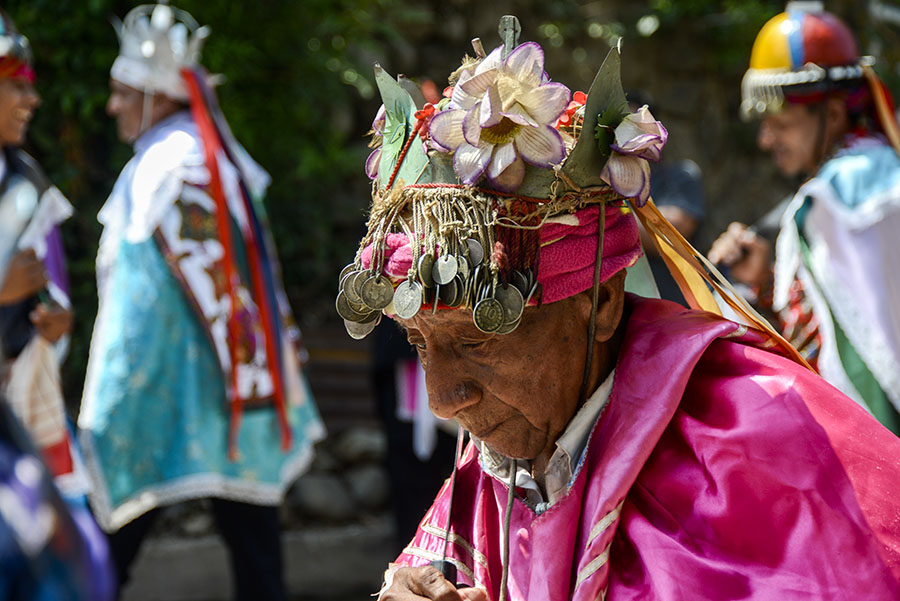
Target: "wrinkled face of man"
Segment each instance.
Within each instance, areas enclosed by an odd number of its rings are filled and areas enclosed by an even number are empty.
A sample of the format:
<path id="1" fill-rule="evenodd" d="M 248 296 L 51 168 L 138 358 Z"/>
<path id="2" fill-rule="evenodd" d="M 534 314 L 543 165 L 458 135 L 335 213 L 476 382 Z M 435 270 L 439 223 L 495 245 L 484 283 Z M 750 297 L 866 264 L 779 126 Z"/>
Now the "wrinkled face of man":
<path id="1" fill-rule="evenodd" d="M 28 127 L 35 110 L 40 103 L 40 98 L 33 86 L 27 79 L 16 77 L 0 78 L 0 146 L 19 146 L 24 142 Z"/>
<path id="2" fill-rule="evenodd" d="M 770 153 L 777 168 L 786 176 L 812 175 L 817 171 L 822 151 L 831 148 L 846 131 L 846 111 L 840 99 L 831 98 L 823 105 L 809 105 L 785 103 L 780 113 L 766 115 L 759 128 L 757 141 L 760 148 Z"/>
<path id="3" fill-rule="evenodd" d="M 430 408 L 438 417 L 455 419 L 474 436 L 508 457 L 532 459 L 555 448 L 555 441 L 565 429 L 580 404 L 579 394 L 584 369 L 590 299 L 585 293 L 544 306 L 526 308 L 519 326 L 510 334 L 485 334 L 476 328 L 469 309 L 424 311 L 407 320 L 397 320 L 406 330 L 410 343 L 415 346 L 425 369 Z"/>

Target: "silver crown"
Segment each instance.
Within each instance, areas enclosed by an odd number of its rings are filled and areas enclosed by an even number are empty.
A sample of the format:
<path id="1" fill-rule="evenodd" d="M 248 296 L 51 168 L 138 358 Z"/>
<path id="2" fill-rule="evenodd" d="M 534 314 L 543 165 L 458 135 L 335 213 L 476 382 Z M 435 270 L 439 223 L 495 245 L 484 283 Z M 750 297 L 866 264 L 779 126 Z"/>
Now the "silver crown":
<path id="1" fill-rule="evenodd" d="M 188 96 L 181 77 L 181 68 L 196 66 L 199 62 L 202 46 L 210 31 L 206 26 L 200 27 L 195 19 L 187 12 L 170 6 L 164 2 L 156 5 L 141 5 L 130 11 L 122 22 L 114 23 L 120 42 L 120 52 L 113 66 L 111 74 L 113 78 L 132 87 L 151 93 L 161 92 L 176 100 L 186 100 Z"/>

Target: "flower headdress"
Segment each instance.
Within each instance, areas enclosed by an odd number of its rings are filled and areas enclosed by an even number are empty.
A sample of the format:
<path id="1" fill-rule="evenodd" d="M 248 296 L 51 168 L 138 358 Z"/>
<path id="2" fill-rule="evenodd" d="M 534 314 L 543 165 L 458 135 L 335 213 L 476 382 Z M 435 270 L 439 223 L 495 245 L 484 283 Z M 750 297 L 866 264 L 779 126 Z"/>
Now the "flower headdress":
<path id="1" fill-rule="evenodd" d="M 612 49 L 586 95 L 578 92 L 573 96 L 565 85 L 552 81 L 544 69 L 544 53 L 537 43 L 516 44 L 518 20 L 505 16 L 500 25 L 504 44 L 486 54 L 474 40 L 476 59 L 467 59 L 455 73 L 441 103 L 427 104 L 415 84 L 404 77 L 395 80 L 376 64 L 376 81 L 384 103 L 373 124 L 373 151 L 365 167 L 373 182 L 373 202 L 367 232 L 354 262 L 343 271 L 337 306 L 352 336 L 362 337 L 372 330 L 383 312 L 409 318 L 424 308 L 471 306 L 476 326 L 485 331 L 504 333 L 514 330 L 527 303 L 552 302 L 589 288 L 598 246 L 608 258 L 601 279 L 634 263 L 640 252 L 634 220 L 627 212 L 626 198 L 642 205 L 649 198 L 649 160 L 658 160 L 668 132 L 644 109 L 630 113 L 620 81 L 619 48 Z M 548 248 L 564 239 L 594 242 L 589 257 L 575 267 L 540 264 Z"/>
<path id="2" fill-rule="evenodd" d="M 552 82 L 544 70 L 543 53 L 535 43 L 517 45 L 518 19 L 508 16 L 501 19 L 503 46 L 486 55 L 477 39 L 473 41 L 476 59 L 467 59 L 453 75 L 444 99 L 436 105 L 428 104 L 415 84 L 402 76 L 395 80 L 376 64 L 376 81 L 384 103 L 373 125 L 373 149 L 365 168 L 373 182 L 373 200 L 366 233 L 353 262 L 342 270 L 336 307 L 352 337 L 361 339 L 374 329 L 383 313 L 409 319 L 424 309 L 470 307 L 476 327 L 486 332 L 505 334 L 515 330 L 526 305 L 563 299 L 591 288 L 635 263 L 641 252 L 634 212 L 639 217 L 691 307 L 724 314 L 713 293 L 753 327 L 802 365 L 806 361 L 741 298 L 722 275 L 674 229 L 650 201 L 649 160 L 658 161 L 668 133 L 645 107 L 630 113 L 620 80 L 620 47 L 611 49 L 586 95 Z"/>

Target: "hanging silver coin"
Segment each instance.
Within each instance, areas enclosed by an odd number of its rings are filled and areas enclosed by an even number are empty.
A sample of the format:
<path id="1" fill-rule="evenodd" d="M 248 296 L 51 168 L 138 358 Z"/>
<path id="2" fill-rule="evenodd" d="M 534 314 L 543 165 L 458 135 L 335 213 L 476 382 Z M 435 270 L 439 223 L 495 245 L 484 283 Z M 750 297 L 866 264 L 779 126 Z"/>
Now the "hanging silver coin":
<path id="1" fill-rule="evenodd" d="M 457 276 L 461 277 L 464 280 L 468 278 L 471 272 L 470 264 L 464 256 L 460 255 L 456 257 L 457 261 Z"/>
<path id="2" fill-rule="evenodd" d="M 473 238 L 469 238 L 465 241 L 468 251 L 468 257 L 472 266 L 478 266 L 483 262 L 484 256 L 484 250 L 480 242 Z"/>
<path id="3" fill-rule="evenodd" d="M 458 267 L 456 257 L 450 254 L 445 254 L 436 259 L 432 272 L 433 278 L 436 283 L 442 285 L 448 284 L 456 275 L 458 271 Z"/>
<path id="4" fill-rule="evenodd" d="M 514 285 L 498 286 L 495 293 L 495 297 L 503 307 L 505 315 L 504 320 L 504 325 L 518 321 L 521 317 L 525 305 L 523 295 Z"/>
<path id="5" fill-rule="evenodd" d="M 522 293 L 523 297 L 528 294 L 530 287 L 527 276 L 523 272 L 516 270 L 511 273 L 510 282 L 513 285 Z"/>
<path id="6" fill-rule="evenodd" d="M 343 319 L 353 321 L 359 321 L 363 318 L 363 314 L 357 311 L 350 305 L 343 291 L 338 294 L 335 303 L 336 311 Z"/>
<path id="7" fill-rule="evenodd" d="M 530 294 L 536 282 L 535 272 L 531 268 L 527 268 L 524 273 L 528 284 L 527 288 Z"/>
<path id="8" fill-rule="evenodd" d="M 346 320 L 344 320 L 345 328 L 352 339 L 361 340 L 371 333 L 380 322 L 381 312 L 372 312 L 376 317 L 368 322 L 362 323 Z"/>
<path id="9" fill-rule="evenodd" d="M 381 310 L 388 306 L 391 302 L 393 297 L 393 287 L 389 279 L 379 274 L 368 278 L 364 281 L 360 290 L 360 295 L 364 303 L 373 310 Z"/>
<path id="10" fill-rule="evenodd" d="M 369 276 L 367 271 L 362 270 L 349 273 L 343 281 L 342 289 L 351 303 L 360 304 L 364 302 L 360 294 L 361 285 Z"/>
<path id="11" fill-rule="evenodd" d="M 345 266 L 341 271 L 338 279 L 339 281 L 339 289 L 341 285 L 342 286 L 344 278 L 351 273 L 355 269 L 355 265 L 352 263 Z"/>
<path id="12" fill-rule="evenodd" d="M 458 290 L 457 279 L 453 278 L 448 283 L 441 286 L 439 294 L 440 301 L 445 305 L 449 307 L 452 307 L 457 295 Z"/>
<path id="13" fill-rule="evenodd" d="M 423 289 L 420 283 L 415 281 L 407 280 L 400 283 L 394 292 L 393 303 L 395 314 L 402 319 L 409 319 L 416 315 L 422 306 L 423 300 Z"/>
<path id="14" fill-rule="evenodd" d="M 503 325 L 504 317 L 504 310 L 501 304 L 495 298 L 485 298 L 477 303 L 473 311 L 473 321 L 477 328 L 483 332 L 488 333 L 496 332 Z"/>
<path id="15" fill-rule="evenodd" d="M 539 291 L 541 285 L 537 282 L 534 282 L 528 294 L 525 298 L 525 304 L 530 303 L 535 294 Z"/>
<path id="16" fill-rule="evenodd" d="M 456 308 L 462 305 L 465 295 L 465 282 L 458 274 L 453 281 L 455 285 L 455 296 L 447 304 L 451 307 Z"/>
<path id="17" fill-rule="evenodd" d="M 381 318 L 382 312 L 380 311 L 370 311 L 366 313 L 362 313 L 362 318 L 357 323 L 369 323 L 376 320 L 380 321 L 380 316 Z"/>
<path id="18" fill-rule="evenodd" d="M 521 319 L 510 323 L 502 325 L 497 331 L 498 334 L 508 334 L 515 330 L 519 326 Z"/>
<path id="19" fill-rule="evenodd" d="M 435 260 L 434 254 L 426 253 L 421 256 L 418 261 L 417 274 L 420 281 L 425 288 L 432 288 L 435 284 L 433 277 L 433 271 Z"/>

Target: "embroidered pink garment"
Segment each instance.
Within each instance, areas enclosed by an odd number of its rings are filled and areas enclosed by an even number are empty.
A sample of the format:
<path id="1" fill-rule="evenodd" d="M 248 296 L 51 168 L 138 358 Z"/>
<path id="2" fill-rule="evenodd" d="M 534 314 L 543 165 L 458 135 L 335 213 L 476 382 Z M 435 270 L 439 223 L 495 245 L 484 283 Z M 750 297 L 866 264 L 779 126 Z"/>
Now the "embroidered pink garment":
<path id="1" fill-rule="evenodd" d="M 517 498 L 511 515 L 509 591 L 511 600 L 743 600 L 766 601 L 900 599 L 900 441 L 855 404 L 814 374 L 763 348 L 762 336 L 706 313 L 687 311 L 672 303 L 629 297 L 630 316 L 609 404 L 594 427 L 585 455 L 566 496 L 539 516 Z M 470 444 L 460 465 L 449 555 L 458 566 L 461 581 L 486 589 L 493 600 L 499 598 L 506 485 L 480 471 L 477 451 Z M 398 563 L 419 566 L 441 556 L 449 493 L 445 485 Z"/>

